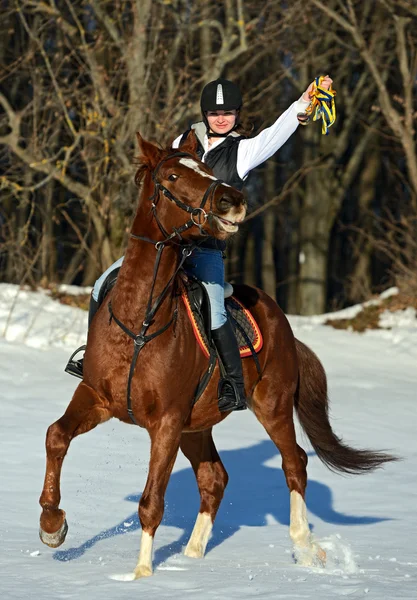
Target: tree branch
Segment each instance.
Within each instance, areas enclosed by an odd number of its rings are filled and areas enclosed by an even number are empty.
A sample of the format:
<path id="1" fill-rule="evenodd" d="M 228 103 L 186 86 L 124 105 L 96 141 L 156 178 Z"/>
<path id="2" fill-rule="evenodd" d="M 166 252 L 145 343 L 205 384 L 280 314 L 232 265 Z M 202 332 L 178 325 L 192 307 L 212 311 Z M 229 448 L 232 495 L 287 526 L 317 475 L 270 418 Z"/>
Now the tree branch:
<path id="1" fill-rule="evenodd" d="M 21 8 L 19 6 L 19 16 L 25 29 L 27 33 L 31 39 L 37 46 L 43 58 L 48 72 L 52 81 L 53 85 L 58 97 L 62 110 L 64 114 L 65 120 L 69 129 L 75 138 L 77 134 L 71 119 L 68 113 L 62 93 L 54 74 L 48 57 L 42 45 L 38 39 L 31 31 Z"/>
<path id="2" fill-rule="evenodd" d="M 108 112 L 114 117 L 118 109 L 118 108 L 112 95 L 107 85 L 106 85 L 102 67 L 99 66 L 94 55 L 94 53 L 89 47 L 86 41 L 84 28 L 79 20 L 71 2 L 67 0 L 65 1 L 77 26 L 82 43 L 81 47 L 85 55 L 90 71 L 91 78 L 95 89 L 95 96 L 100 95 L 104 105 Z M 99 112 L 100 110 L 100 106 L 98 102 L 95 103 Z"/>
<path id="3" fill-rule="evenodd" d="M 399 17 L 395 16 L 394 19 L 397 36 L 397 53 L 400 70 L 402 76 L 402 80 L 404 92 L 404 101 L 405 123 L 406 128 L 412 131 L 413 125 L 413 90 L 415 83 L 412 79 L 408 62 L 408 55 L 405 37 L 405 29 L 411 20 L 410 18 Z"/>

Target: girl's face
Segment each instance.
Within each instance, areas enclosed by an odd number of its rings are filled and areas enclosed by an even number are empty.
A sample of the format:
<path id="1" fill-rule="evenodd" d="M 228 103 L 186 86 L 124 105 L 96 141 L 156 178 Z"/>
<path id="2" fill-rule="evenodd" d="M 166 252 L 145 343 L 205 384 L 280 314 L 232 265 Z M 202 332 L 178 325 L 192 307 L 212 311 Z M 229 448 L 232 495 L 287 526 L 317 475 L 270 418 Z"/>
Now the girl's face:
<path id="1" fill-rule="evenodd" d="M 237 111 L 235 110 L 226 111 L 222 110 L 217 110 L 215 111 L 207 111 L 206 115 L 209 125 L 211 132 L 225 134 L 232 130 L 235 125 L 237 117 Z"/>

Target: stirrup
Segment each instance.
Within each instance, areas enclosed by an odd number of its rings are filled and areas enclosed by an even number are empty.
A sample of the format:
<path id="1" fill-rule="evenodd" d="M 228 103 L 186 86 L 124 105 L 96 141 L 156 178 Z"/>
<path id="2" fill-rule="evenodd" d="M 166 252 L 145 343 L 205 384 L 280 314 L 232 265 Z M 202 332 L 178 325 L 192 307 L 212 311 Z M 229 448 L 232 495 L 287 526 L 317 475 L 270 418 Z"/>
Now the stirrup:
<path id="1" fill-rule="evenodd" d="M 247 407 L 246 398 L 240 393 L 236 384 L 234 380 L 230 378 L 225 377 L 220 379 L 218 386 L 218 407 L 220 412 L 235 411 L 245 410 Z M 230 388 L 233 393 L 233 395 L 229 393 L 223 394 L 223 389 L 225 385 L 230 387 Z"/>
<path id="2" fill-rule="evenodd" d="M 74 351 L 69 360 L 64 370 L 66 372 L 78 378 L 83 379 L 83 358 L 77 360 L 73 360 L 75 355 L 86 349 L 86 345 L 81 345 L 78 349 Z"/>

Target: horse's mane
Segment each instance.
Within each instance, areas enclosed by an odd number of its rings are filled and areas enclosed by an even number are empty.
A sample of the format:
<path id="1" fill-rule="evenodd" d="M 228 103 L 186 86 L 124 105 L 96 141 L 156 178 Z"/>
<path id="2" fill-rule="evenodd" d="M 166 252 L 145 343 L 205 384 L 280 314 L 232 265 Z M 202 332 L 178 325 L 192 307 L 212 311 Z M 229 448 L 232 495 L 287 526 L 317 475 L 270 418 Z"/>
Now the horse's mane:
<path id="1" fill-rule="evenodd" d="M 135 174 L 134 180 L 137 187 L 139 187 L 141 183 L 145 173 L 147 169 L 147 165 L 143 164 L 140 164 Z M 134 160 L 134 164 L 138 164 L 136 162 L 136 157 Z"/>

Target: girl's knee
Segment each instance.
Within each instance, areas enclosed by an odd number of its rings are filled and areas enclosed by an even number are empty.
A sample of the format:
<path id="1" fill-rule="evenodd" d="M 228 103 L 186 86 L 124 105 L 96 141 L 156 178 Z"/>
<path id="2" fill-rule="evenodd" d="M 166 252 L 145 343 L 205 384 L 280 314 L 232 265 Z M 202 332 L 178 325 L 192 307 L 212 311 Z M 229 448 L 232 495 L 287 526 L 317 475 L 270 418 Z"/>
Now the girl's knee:
<path id="1" fill-rule="evenodd" d="M 96 281 L 93 287 L 92 296 L 95 301 L 98 301 L 100 291 L 101 287 L 106 279 L 110 273 L 121 266 L 124 260 L 124 256 L 122 256 L 105 271 Z"/>
<path id="2" fill-rule="evenodd" d="M 211 328 L 212 330 L 217 329 L 224 325 L 227 320 L 227 316 L 225 308 L 223 311 L 212 311 L 211 318 Z"/>

